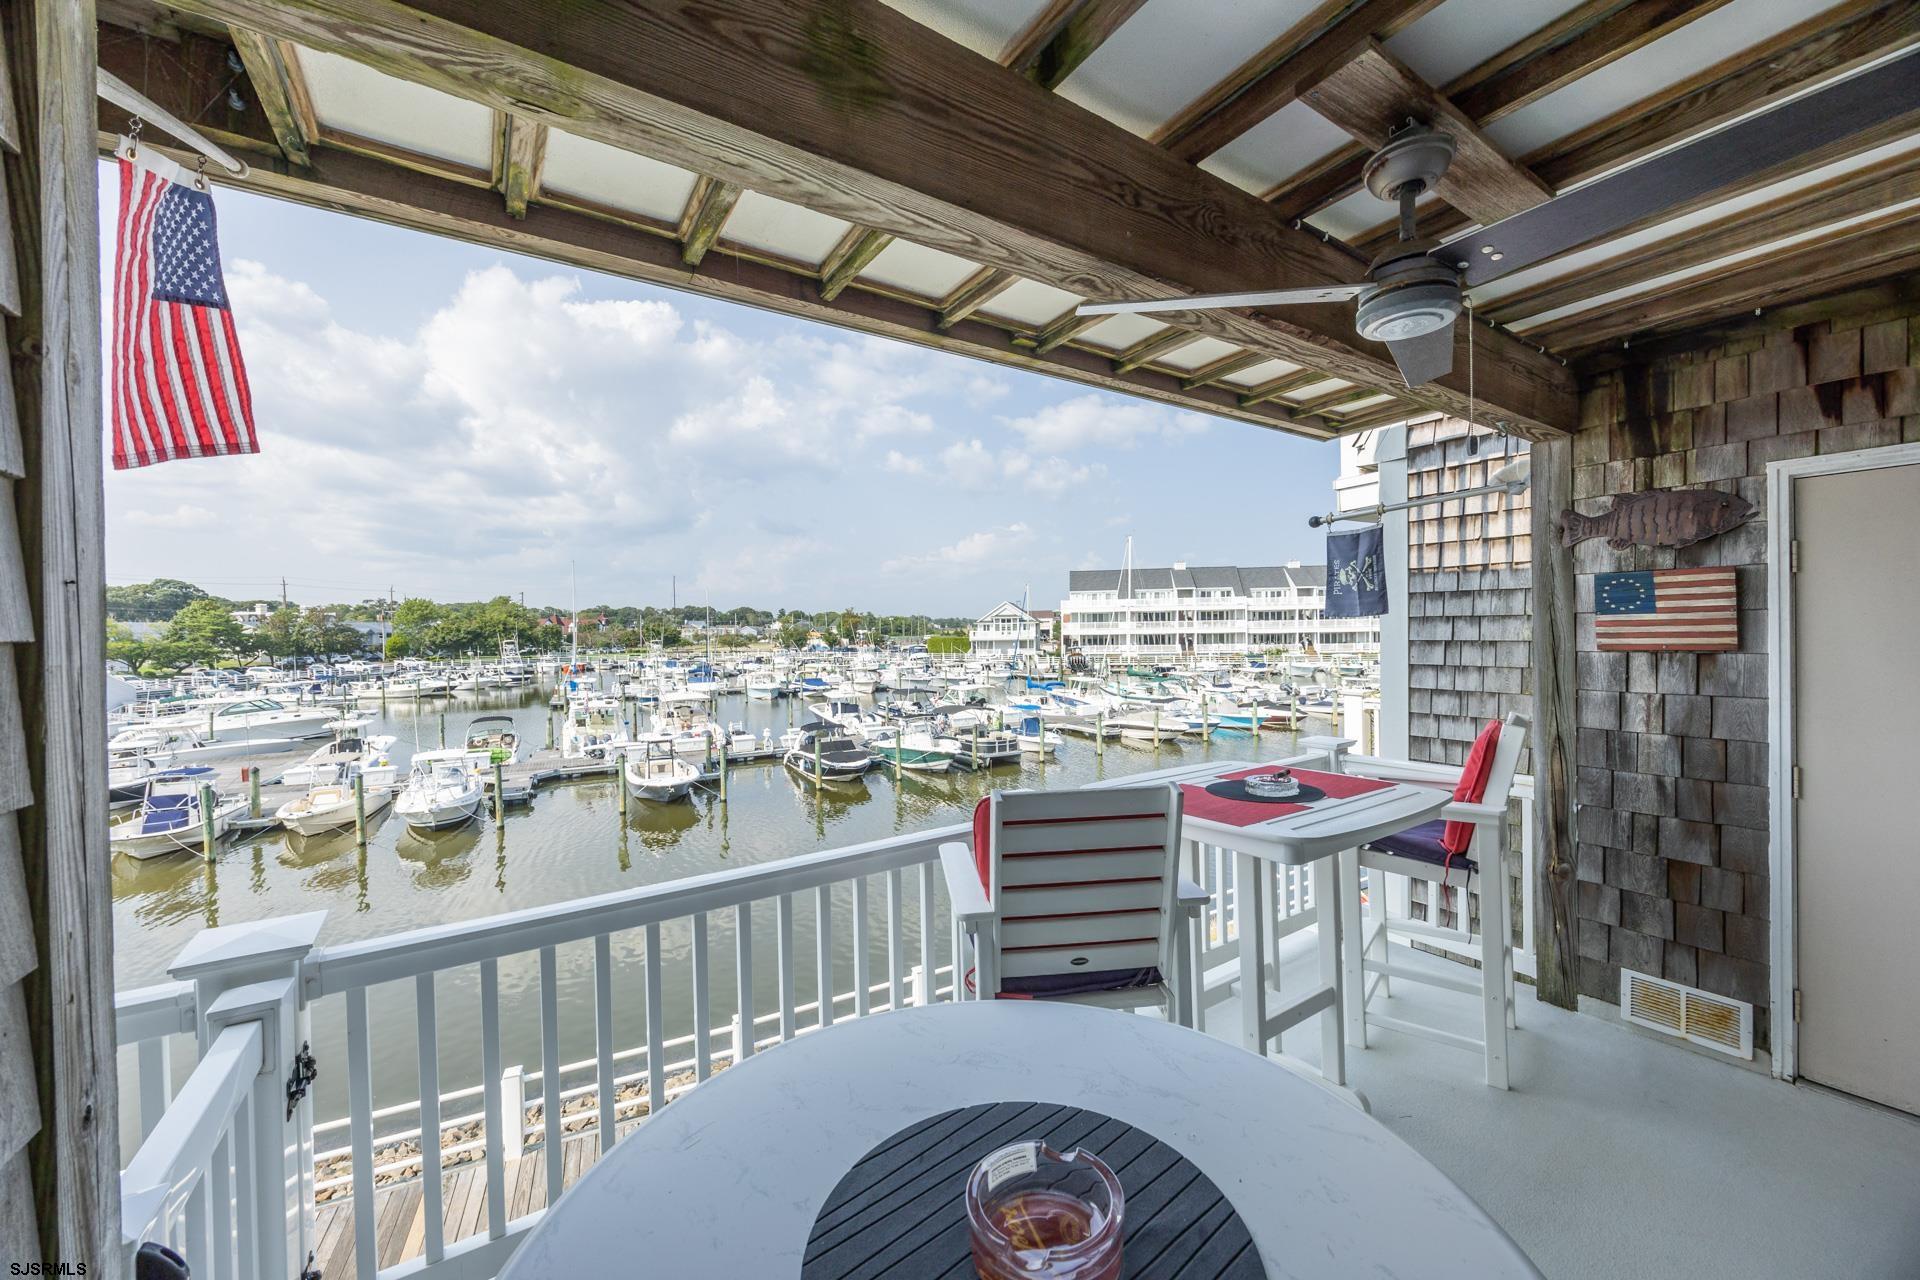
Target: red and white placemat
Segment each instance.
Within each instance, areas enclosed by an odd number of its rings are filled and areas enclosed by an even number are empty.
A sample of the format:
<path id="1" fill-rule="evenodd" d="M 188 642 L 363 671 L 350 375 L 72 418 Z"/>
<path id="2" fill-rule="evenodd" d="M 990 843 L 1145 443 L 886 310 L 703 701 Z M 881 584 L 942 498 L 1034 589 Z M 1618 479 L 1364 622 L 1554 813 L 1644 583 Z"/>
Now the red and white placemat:
<path id="1" fill-rule="evenodd" d="M 1295 768 L 1290 773 L 1302 786 L 1322 792 L 1322 796 L 1305 802 L 1238 799 L 1212 794 L 1205 785 L 1182 784 L 1184 811 L 1187 816 L 1239 827 L 1245 827 L 1302 812 L 1318 804 L 1344 799 L 1391 787 L 1392 782 Z M 1213 780 L 1213 784 L 1241 781 L 1249 777 L 1272 772 L 1281 766 L 1263 765 L 1228 773 Z"/>

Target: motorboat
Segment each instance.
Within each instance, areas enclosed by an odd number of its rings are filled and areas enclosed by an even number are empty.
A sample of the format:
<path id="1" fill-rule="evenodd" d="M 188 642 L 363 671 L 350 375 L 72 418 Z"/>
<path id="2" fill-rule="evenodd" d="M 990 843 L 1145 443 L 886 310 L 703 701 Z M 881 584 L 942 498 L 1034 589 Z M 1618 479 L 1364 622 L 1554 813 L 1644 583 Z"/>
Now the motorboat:
<path id="1" fill-rule="evenodd" d="M 566 718 L 560 733 L 560 752 L 563 759 L 607 760 L 630 741 L 629 731 L 622 718 L 620 701 L 612 696 L 598 693 L 572 697 L 566 704 Z"/>
<path id="2" fill-rule="evenodd" d="M 622 769 L 626 784 L 632 794 L 656 803 L 666 803 L 686 798 L 700 777 L 700 770 L 674 751 L 670 744 L 651 741 L 627 748 Z"/>
<path id="3" fill-rule="evenodd" d="M 939 736 L 928 726 L 889 727 L 872 735 L 867 740 L 877 765 L 883 770 L 892 767 L 926 773 L 944 773 L 949 771 L 962 750 L 962 744 L 956 738 Z"/>
<path id="4" fill-rule="evenodd" d="M 356 804 L 354 777 L 365 777 L 354 763 L 336 766 L 334 780 L 313 785 L 302 795 L 280 806 L 273 815 L 287 829 L 299 835 L 312 835 L 352 825 L 360 812 Z M 363 782 L 364 813 L 370 816 L 386 806 L 393 798 L 392 771 L 388 768 L 386 782 L 375 786 L 371 781 Z"/>
<path id="5" fill-rule="evenodd" d="M 489 765 L 511 765 L 519 759 L 520 736 L 512 716 L 504 714 L 492 714 L 477 717 L 469 724 L 465 739 L 465 748 L 470 754 L 484 752 Z"/>
<path id="6" fill-rule="evenodd" d="M 330 706 L 288 705 L 267 697 L 248 697 L 190 705 L 148 721 L 142 728 L 154 732 L 181 730 L 195 733 L 206 743 L 269 739 L 285 740 L 314 737 L 330 732 L 333 722 L 341 718 L 339 710 Z"/>
<path id="7" fill-rule="evenodd" d="M 1035 714 L 1021 720 L 1013 731 L 1023 754 L 1034 755 L 1053 755 L 1062 743 L 1061 737 L 1056 733 L 1046 729 L 1041 718 Z"/>
<path id="8" fill-rule="evenodd" d="M 484 786 L 474 770 L 471 755 L 463 748 L 416 753 L 412 760 L 410 776 L 394 802 L 395 811 L 409 828 L 416 830 L 439 830 L 461 825 L 475 818 L 484 800 Z"/>
<path id="9" fill-rule="evenodd" d="M 177 852 L 203 852 L 206 835 L 206 820 L 210 815 L 215 842 L 229 833 L 235 820 L 248 809 L 245 797 L 223 800 L 213 795 L 210 814 L 202 808 L 202 787 L 210 788 L 214 769 L 202 766 L 166 770 L 149 776 L 138 808 L 125 819 L 109 827 L 110 850 L 140 860 Z"/>
<path id="10" fill-rule="evenodd" d="M 391 788 L 396 781 L 397 771 L 388 754 L 397 739 L 391 735 L 362 736 L 362 731 L 372 723 L 369 718 L 359 717 L 336 721 L 333 740 L 312 752 L 305 760 L 283 772 L 279 779 L 281 784 L 308 787 L 329 783 L 337 777 L 343 767 L 352 766 L 366 774 L 368 788 Z"/>
<path id="11" fill-rule="evenodd" d="M 1005 729 L 971 728 L 953 735 L 960 745 L 959 762 L 973 769 L 989 768 L 995 765 L 1018 761 L 1023 753 L 1018 737 L 1013 731 Z"/>
<path id="12" fill-rule="evenodd" d="M 874 757 L 871 751 L 831 726 L 821 726 L 814 730 L 802 732 L 783 757 L 783 763 L 808 781 L 829 784 L 854 782 L 874 764 Z"/>

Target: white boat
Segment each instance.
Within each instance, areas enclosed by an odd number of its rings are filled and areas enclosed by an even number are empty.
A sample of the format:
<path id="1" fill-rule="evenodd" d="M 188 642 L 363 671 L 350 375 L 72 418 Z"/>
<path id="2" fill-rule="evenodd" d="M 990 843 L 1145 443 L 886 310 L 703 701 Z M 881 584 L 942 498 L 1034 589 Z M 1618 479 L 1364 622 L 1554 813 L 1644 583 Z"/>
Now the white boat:
<path id="1" fill-rule="evenodd" d="M 956 738 L 939 736 L 928 727 L 891 727 L 870 736 L 867 741 L 874 755 L 876 765 L 884 771 L 895 766 L 905 770 L 927 773 L 944 773 L 950 771 L 963 746 Z"/>
<path id="2" fill-rule="evenodd" d="M 618 699 L 604 694 L 589 694 L 570 698 L 566 705 L 566 719 L 560 731 L 560 751 L 563 759 L 607 759 L 630 741 L 628 729 L 621 717 L 621 705 Z"/>
<path id="3" fill-rule="evenodd" d="M 305 760 L 282 773 L 279 780 L 281 784 L 308 787 L 334 782 L 344 767 L 356 767 L 366 774 L 369 788 L 391 788 L 396 780 L 397 770 L 388 755 L 396 740 L 392 735 L 362 736 L 362 732 L 372 721 L 363 717 L 336 722 L 333 741 L 312 752 Z"/>
<path id="4" fill-rule="evenodd" d="M 206 834 L 201 803 L 201 787 L 210 783 L 213 770 L 202 766 L 160 772 L 148 778 L 140 806 L 126 819 L 111 826 L 109 834 L 111 850 L 139 860 L 176 852 L 202 852 Z M 211 812 L 215 843 L 229 832 L 233 823 L 247 808 L 246 798 L 223 800 L 215 796 Z"/>
<path id="5" fill-rule="evenodd" d="M 290 706 L 266 697 L 250 697 L 189 706 L 158 717 L 138 727 L 146 731 L 165 732 L 179 729 L 197 734 L 205 744 L 238 740 L 281 740 L 314 737 L 331 731 L 332 723 L 341 717 L 337 708 L 326 706 Z"/>
<path id="6" fill-rule="evenodd" d="M 484 800 L 484 786 L 474 770 L 472 756 L 463 748 L 416 753 L 408 781 L 394 802 L 395 811 L 410 829 L 437 830 L 461 825 L 475 818 Z"/>
<path id="7" fill-rule="evenodd" d="M 831 784 L 856 782 L 874 763 L 874 756 L 867 748 L 833 730 L 802 733 L 782 758 L 785 765 L 809 781 Z"/>
<path id="8" fill-rule="evenodd" d="M 357 771 L 354 766 L 344 766 L 337 771 L 337 780 L 311 786 L 303 795 L 280 806 L 273 816 L 289 830 L 299 835 L 313 835 L 351 825 L 356 821 L 356 805 L 353 778 Z M 387 783 L 376 786 L 369 782 L 364 787 L 365 812 L 369 817 L 393 800 L 390 769 Z"/>
<path id="9" fill-rule="evenodd" d="M 698 768 L 676 753 L 669 744 L 650 741 L 625 751 L 623 770 L 625 781 L 631 793 L 651 802 L 666 803 L 686 798 L 701 775 Z"/>
<path id="10" fill-rule="evenodd" d="M 486 753 L 487 764 L 511 765 L 520 758 L 520 737 L 512 716 L 504 714 L 493 714 L 477 717 L 469 724 L 465 739 L 466 750 L 470 753 Z"/>
<path id="11" fill-rule="evenodd" d="M 1013 730 L 1023 754 L 1036 755 L 1053 755 L 1063 742 L 1058 734 L 1044 728 L 1041 718 L 1035 715 L 1024 718 Z"/>

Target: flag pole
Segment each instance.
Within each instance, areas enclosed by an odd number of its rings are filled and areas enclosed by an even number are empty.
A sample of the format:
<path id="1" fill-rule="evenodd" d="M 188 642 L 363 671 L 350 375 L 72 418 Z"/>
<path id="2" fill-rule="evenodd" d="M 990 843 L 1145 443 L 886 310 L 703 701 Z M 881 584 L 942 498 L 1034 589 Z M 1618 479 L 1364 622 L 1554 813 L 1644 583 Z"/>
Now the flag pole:
<path id="1" fill-rule="evenodd" d="M 219 164 L 236 177 L 246 177 L 250 171 L 248 166 L 105 69 L 98 69 L 97 74 L 97 96 L 132 113 L 141 119 L 162 129 L 170 135 Z"/>

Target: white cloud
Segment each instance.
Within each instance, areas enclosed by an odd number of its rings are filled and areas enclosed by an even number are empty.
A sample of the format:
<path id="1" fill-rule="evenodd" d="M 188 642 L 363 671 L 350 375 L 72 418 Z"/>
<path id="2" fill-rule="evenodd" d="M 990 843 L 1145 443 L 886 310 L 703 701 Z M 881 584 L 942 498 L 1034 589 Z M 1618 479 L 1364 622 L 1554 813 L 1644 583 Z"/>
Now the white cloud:
<path id="1" fill-rule="evenodd" d="M 903 573 L 943 567 L 970 569 L 1002 564 L 1012 567 L 1013 556 L 1033 542 L 1033 531 L 1023 521 L 1006 526 L 974 532 L 953 543 L 930 552 L 891 559 L 882 565 L 882 572 Z"/>
<path id="2" fill-rule="evenodd" d="M 121 516 L 127 523 L 151 528 L 180 529 L 205 527 L 216 523 L 218 518 L 214 512 L 204 507 L 182 503 L 170 511 L 152 512 L 140 509 L 131 510 Z"/>
<path id="3" fill-rule="evenodd" d="M 941 476 L 961 487 L 970 489 L 984 487 L 996 478 L 1000 469 L 992 454 L 979 438 L 955 442 L 940 452 L 938 462 Z"/>
<path id="4" fill-rule="evenodd" d="M 1156 404 L 1095 392 L 1052 404 L 1026 416 L 1004 419 L 1007 426 L 1022 437 L 1030 449 L 1051 453 L 1065 453 L 1084 448 L 1130 448 L 1148 439 L 1175 440 L 1207 429 L 1202 416 Z"/>
<path id="5" fill-rule="evenodd" d="M 919 459 L 908 456 L 895 449 L 888 451 L 883 462 L 883 469 L 891 473 L 909 475 L 924 475 L 926 470 L 925 464 Z"/>

